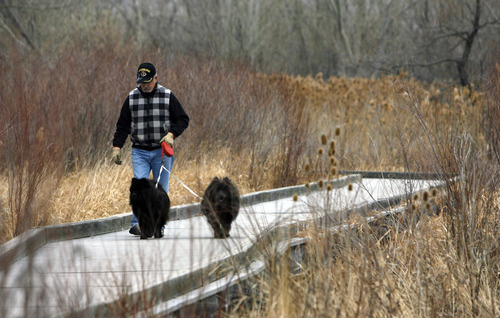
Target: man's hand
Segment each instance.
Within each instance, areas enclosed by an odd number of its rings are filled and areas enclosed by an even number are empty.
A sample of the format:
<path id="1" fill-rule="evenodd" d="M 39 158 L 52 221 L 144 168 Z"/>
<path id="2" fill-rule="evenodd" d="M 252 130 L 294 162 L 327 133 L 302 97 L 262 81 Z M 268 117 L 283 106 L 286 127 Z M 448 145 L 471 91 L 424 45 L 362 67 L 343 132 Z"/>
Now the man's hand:
<path id="1" fill-rule="evenodd" d="M 160 145 L 163 142 L 165 142 L 171 147 L 175 146 L 174 145 L 174 137 L 173 133 L 169 132 L 160 140 Z"/>
<path id="2" fill-rule="evenodd" d="M 121 148 L 117 147 L 113 147 L 113 151 L 112 158 L 115 164 L 120 165 L 122 164 L 121 157 Z"/>

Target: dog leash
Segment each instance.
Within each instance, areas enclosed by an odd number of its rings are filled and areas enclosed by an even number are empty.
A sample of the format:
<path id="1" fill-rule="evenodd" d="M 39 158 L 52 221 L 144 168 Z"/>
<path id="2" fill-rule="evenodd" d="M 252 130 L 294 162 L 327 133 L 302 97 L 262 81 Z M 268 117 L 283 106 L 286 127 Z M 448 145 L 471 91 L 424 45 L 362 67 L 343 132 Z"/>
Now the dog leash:
<path id="1" fill-rule="evenodd" d="M 178 178 L 174 175 L 164 166 L 163 161 L 163 157 L 160 171 L 156 185 L 157 188 L 161 177 L 161 173 L 163 169 L 165 170 L 172 176 L 185 188 L 192 194 L 198 198 L 198 199 L 202 200 L 203 199 L 192 190 L 184 183 Z"/>

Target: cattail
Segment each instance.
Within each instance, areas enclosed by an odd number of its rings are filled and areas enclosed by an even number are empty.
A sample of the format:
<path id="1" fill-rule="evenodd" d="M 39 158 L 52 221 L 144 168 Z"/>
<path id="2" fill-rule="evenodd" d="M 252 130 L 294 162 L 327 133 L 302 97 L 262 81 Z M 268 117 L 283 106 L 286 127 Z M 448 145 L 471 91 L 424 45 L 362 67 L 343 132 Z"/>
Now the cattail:
<path id="1" fill-rule="evenodd" d="M 432 193 L 431 191 L 432 197 L 436 197 L 438 193 L 437 189 L 432 189 Z"/>
<path id="2" fill-rule="evenodd" d="M 310 184 L 309 183 L 305 183 L 305 186 L 306 188 L 310 188 Z"/>
<path id="3" fill-rule="evenodd" d="M 392 106 L 393 105 L 389 102 L 385 101 L 383 104 L 383 108 L 387 111 L 391 110 Z"/>
<path id="4" fill-rule="evenodd" d="M 42 142 L 45 138 L 45 131 L 44 127 L 40 127 L 37 132 L 36 135 L 36 141 L 38 142 Z"/>
<path id="5" fill-rule="evenodd" d="M 333 188 L 331 184 L 328 184 L 327 187 L 327 191 L 331 191 Z"/>
<path id="6" fill-rule="evenodd" d="M 318 153 L 320 155 L 324 154 L 323 153 L 323 148 L 319 148 Z"/>
<path id="7" fill-rule="evenodd" d="M 298 195 L 296 194 L 293 195 L 293 200 L 294 202 L 298 201 Z"/>
<path id="8" fill-rule="evenodd" d="M 419 199 L 419 195 L 416 193 L 415 195 L 414 193 L 413 200 L 416 201 Z"/>
<path id="9" fill-rule="evenodd" d="M 400 70 L 400 77 L 406 77 L 408 76 L 408 72 L 406 71 L 402 68 Z"/>
<path id="10" fill-rule="evenodd" d="M 332 176 L 336 176 L 337 174 L 337 170 L 335 167 L 331 169 L 331 172 Z"/>
<path id="11" fill-rule="evenodd" d="M 322 134 L 321 137 L 321 143 L 322 145 L 326 145 L 327 143 L 327 139 L 326 135 Z"/>
<path id="12" fill-rule="evenodd" d="M 340 127 L 337 127 L 335 130 L 335 136 L 340 136 Z"/>
<path id="13" fill-rule="evenodd" d="M 460 100 L 460 94 L 456 86 L 453 91 L 453 98 L 455 102 L 461 101 Z"/>
<path id="14" fill-rule="evenodd" d="M 323 188 L 323 180 L 320 180 L 318 183 L 319 188 Z"/>
<path id="15" fill-rule="evenodd" d="M 412 211 L 416 211 L 417 209 L 416 205 L 414 204 L 412 204 L 411 209 Z"/>
<path id="16" fill-rule="evenodd" d="M 426 209 L 429 210 L 431 210 L 432 207 L 430 203 L 428 202 L 426 205 Z"/>
<path id="17" fill-rule="evenodd" d="M 330 143 L 330 149 L 335 149 L 335 140 L 332 140 Z"/>
<path id="18" fill-rule="evenodd" d="M 307 164 L 305 166 L 305 171 L 308 172 L 310 171 L 310 166 L 311 165 Z"/>
<path id="19" fill-rule="evenodd" d="M 426 191 L 424 191 L 423 194 L 423 201 L 427 202 L 429 198 L 429 193 Z"/>
<path id="20" fill-rule="evenodd" d="M 348 186 L 348 191 L 352 191 L 353 190 L 353 186 L 354 185 L 350 184 Z"/>

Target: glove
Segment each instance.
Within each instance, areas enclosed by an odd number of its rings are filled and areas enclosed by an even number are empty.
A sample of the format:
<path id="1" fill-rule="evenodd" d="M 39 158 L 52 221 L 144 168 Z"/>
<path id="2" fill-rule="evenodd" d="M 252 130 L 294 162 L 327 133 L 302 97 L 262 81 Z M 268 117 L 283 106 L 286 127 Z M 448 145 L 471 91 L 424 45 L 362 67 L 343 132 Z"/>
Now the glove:
<path id="1" fill-rule="evenodd" d="M 173 133 L 169 132 L 160 140 L 160 145 L 163 142 L 165 142 L 171 147 L 175 146 L 174 145 L 174 137 Z"/>
<path id="2" fill-rule="evenodd" d="M 113 147 L 113 152 L 112 157 L 115 164 L 120 165 L 122 164 L 121 157 L 121 148 L 117 147 Z"/>

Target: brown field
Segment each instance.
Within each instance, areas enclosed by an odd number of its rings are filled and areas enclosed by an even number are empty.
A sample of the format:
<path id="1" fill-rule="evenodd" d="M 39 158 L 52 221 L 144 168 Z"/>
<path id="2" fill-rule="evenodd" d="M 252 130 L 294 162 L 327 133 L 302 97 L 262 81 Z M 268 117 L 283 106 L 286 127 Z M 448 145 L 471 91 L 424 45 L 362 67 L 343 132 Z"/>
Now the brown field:
<path id="1" fill-rule="evenodd" d="M 234 316 L 260 317 L 377 316 L 417 317 L 438 316 L 493 317 L 500 315 L 500 221 L 499 183 L 500 83 L 497 69 L 482 87 L 468 89 L 445 83 L 422 84 L 403 73 L 375 78 L 330 78 L 256 74 L 241 65 L 228 65 L 184 59 L 167 60 L 157 57 L 161 83 L 170 87 L 182 102 L 191 118 L 190 126 L 176 142 L 176 158 L 173 174 L 200 195 L 214 176 L 230 176 L 243 193 L 336 177 L 329 164 L 334 160 L 336 169 L 420 171 L 460 175 L 462 182 L 449 184 L 437 217 L 414 211 L 419 217 L 390 228 L 384 239 L 369 231 L 355 231 L 333 238 L 312 227 L 307 233 L 312 243 L 308 245 L 309 262 L 299 274 L 292 274 L 279 262 L 269 261 L 270 277 L 257 281 L 262 292 L 246 306 L 235 306 Z M 120 70 L 107 79 L 90 78 L 97 70 L 88 69 L 88 63 L 68 53 L 57 65 L 73 65 L 72 70 L 63 70 L 55 80 L 50 70 L 41 67 L 35 62 L 24 62 L 24 71 L 14 74 L 14 81 L 5 88 L 12 93 L 2 95 L 0 193 L 0 241 L 4 242 L 32 227 L 99 218 L 129 211 L 128 188 L 132 174 L 128 142 L 122 166 L 116 166 L 110 161 L 112 132 L 124 97 L 133 84 L 134 63 L 120 55 L 113 60 L 109 54 L 102 54 L 103 63 Z M 199 201 L 172 177 L 170 181 L 170 195 L 173 206 Z M 84 75 L 70 82 L 75 72 Z"/>
<path id="2" fill-rule="evenodd" d="M 425 152 L 432 151 L 427 134 L 431 134 L 431 143 L 451 142 L 462 134 L 468 134 L 474 143 L 486 150 L 488 145 L 485 141 L 484 116 L 486 101 L 484 93 L 442 84 L 424 85 L 402 75 L 383 77 L 379 79 L 348 78 L 331 78 L 324 82 L 321 76 L 303 78 L 281 75 L 249 74 L 243 75 L 253 77 L 247 85 L 263 85 L 269 94 L 276 94 L 270 101 L 272 109 L 266 113 L 266 105 L 255 105 L 249 100 L 253 112 L 263 111 L 259 118 L 244 117 L 250 106 L 240 103 L 236 112 L 240 120 L 254 119 L 252 130 L 234 133 L 236 122 L 225 128 L 216 126 L 224 123 L 204 123 L 207 128 L 197 126 L 202 119 L 197 118 L 197 113 L 191 110 L 192 124 L 180 139 L 173 174 L 200 195 L 213 177 L 227 175 L 236 181 L 242 193 L 308 182 L 325 176 L 326 171 L 317 171 L 328 154 L 318 155 L 321 134 L 336 142 L 336 159 L 339 169 L 403 171 L 441 171 Z M 93 164 L 82 163 L 71 172 L 46 178 L 33 201 L 39 216 L 36 226 L 93 219 L 131 211 L 128 202 L 128 188 L 132 174 L 129 150 L 125 146 L 123 166 L 116 166 L 110 161 L 108 149 L 101 151 Z M 185 189 L 172 176 L 170 194 L 173 204 L 177 205 L 195 202 L 199 200 Z M 234 141 L 220 139 L 210 140 L 210 133 L 205 137 L 204 130 L 218 134 L 221 129 L 228 129 L 227 135 L 241 139 Z M 10 187 L 2 187 L 3 207 L 13 207 L 14 202 L 8 202 Z M 212 113 L 230 117 L 221 106 L 215 106 Z M 308 164 L 315 168 L 313 175 L 302 170 Z M 2 185 L 13 181 L 4 172 Z M 277 117 L 262 123 L 263 114 Z M 250 92 L 240 92 L 243 98 L 253 98 Z M 291 114 L 282 115 L 282 107 L 291 109 Z M 109 126 L 114 126 L 115 117 L 110 116 Z M 450 149 L 434 149 L 438 156 L 446 156 L 438 152 Z M 272 105 L 272 103 L 286 103 L 292 101 L 291 105 Z M 340 136 L 335 136 L 335 129 L 340 129 Z M 285 154 L 285 160 L 275 160 Z M 11 215 L 11 211 L 4 209 L 4 213 Z M 291 118 L 292 123 L 282 122 Z M 12 237 L 12 232 L 3 237 Z"/>

